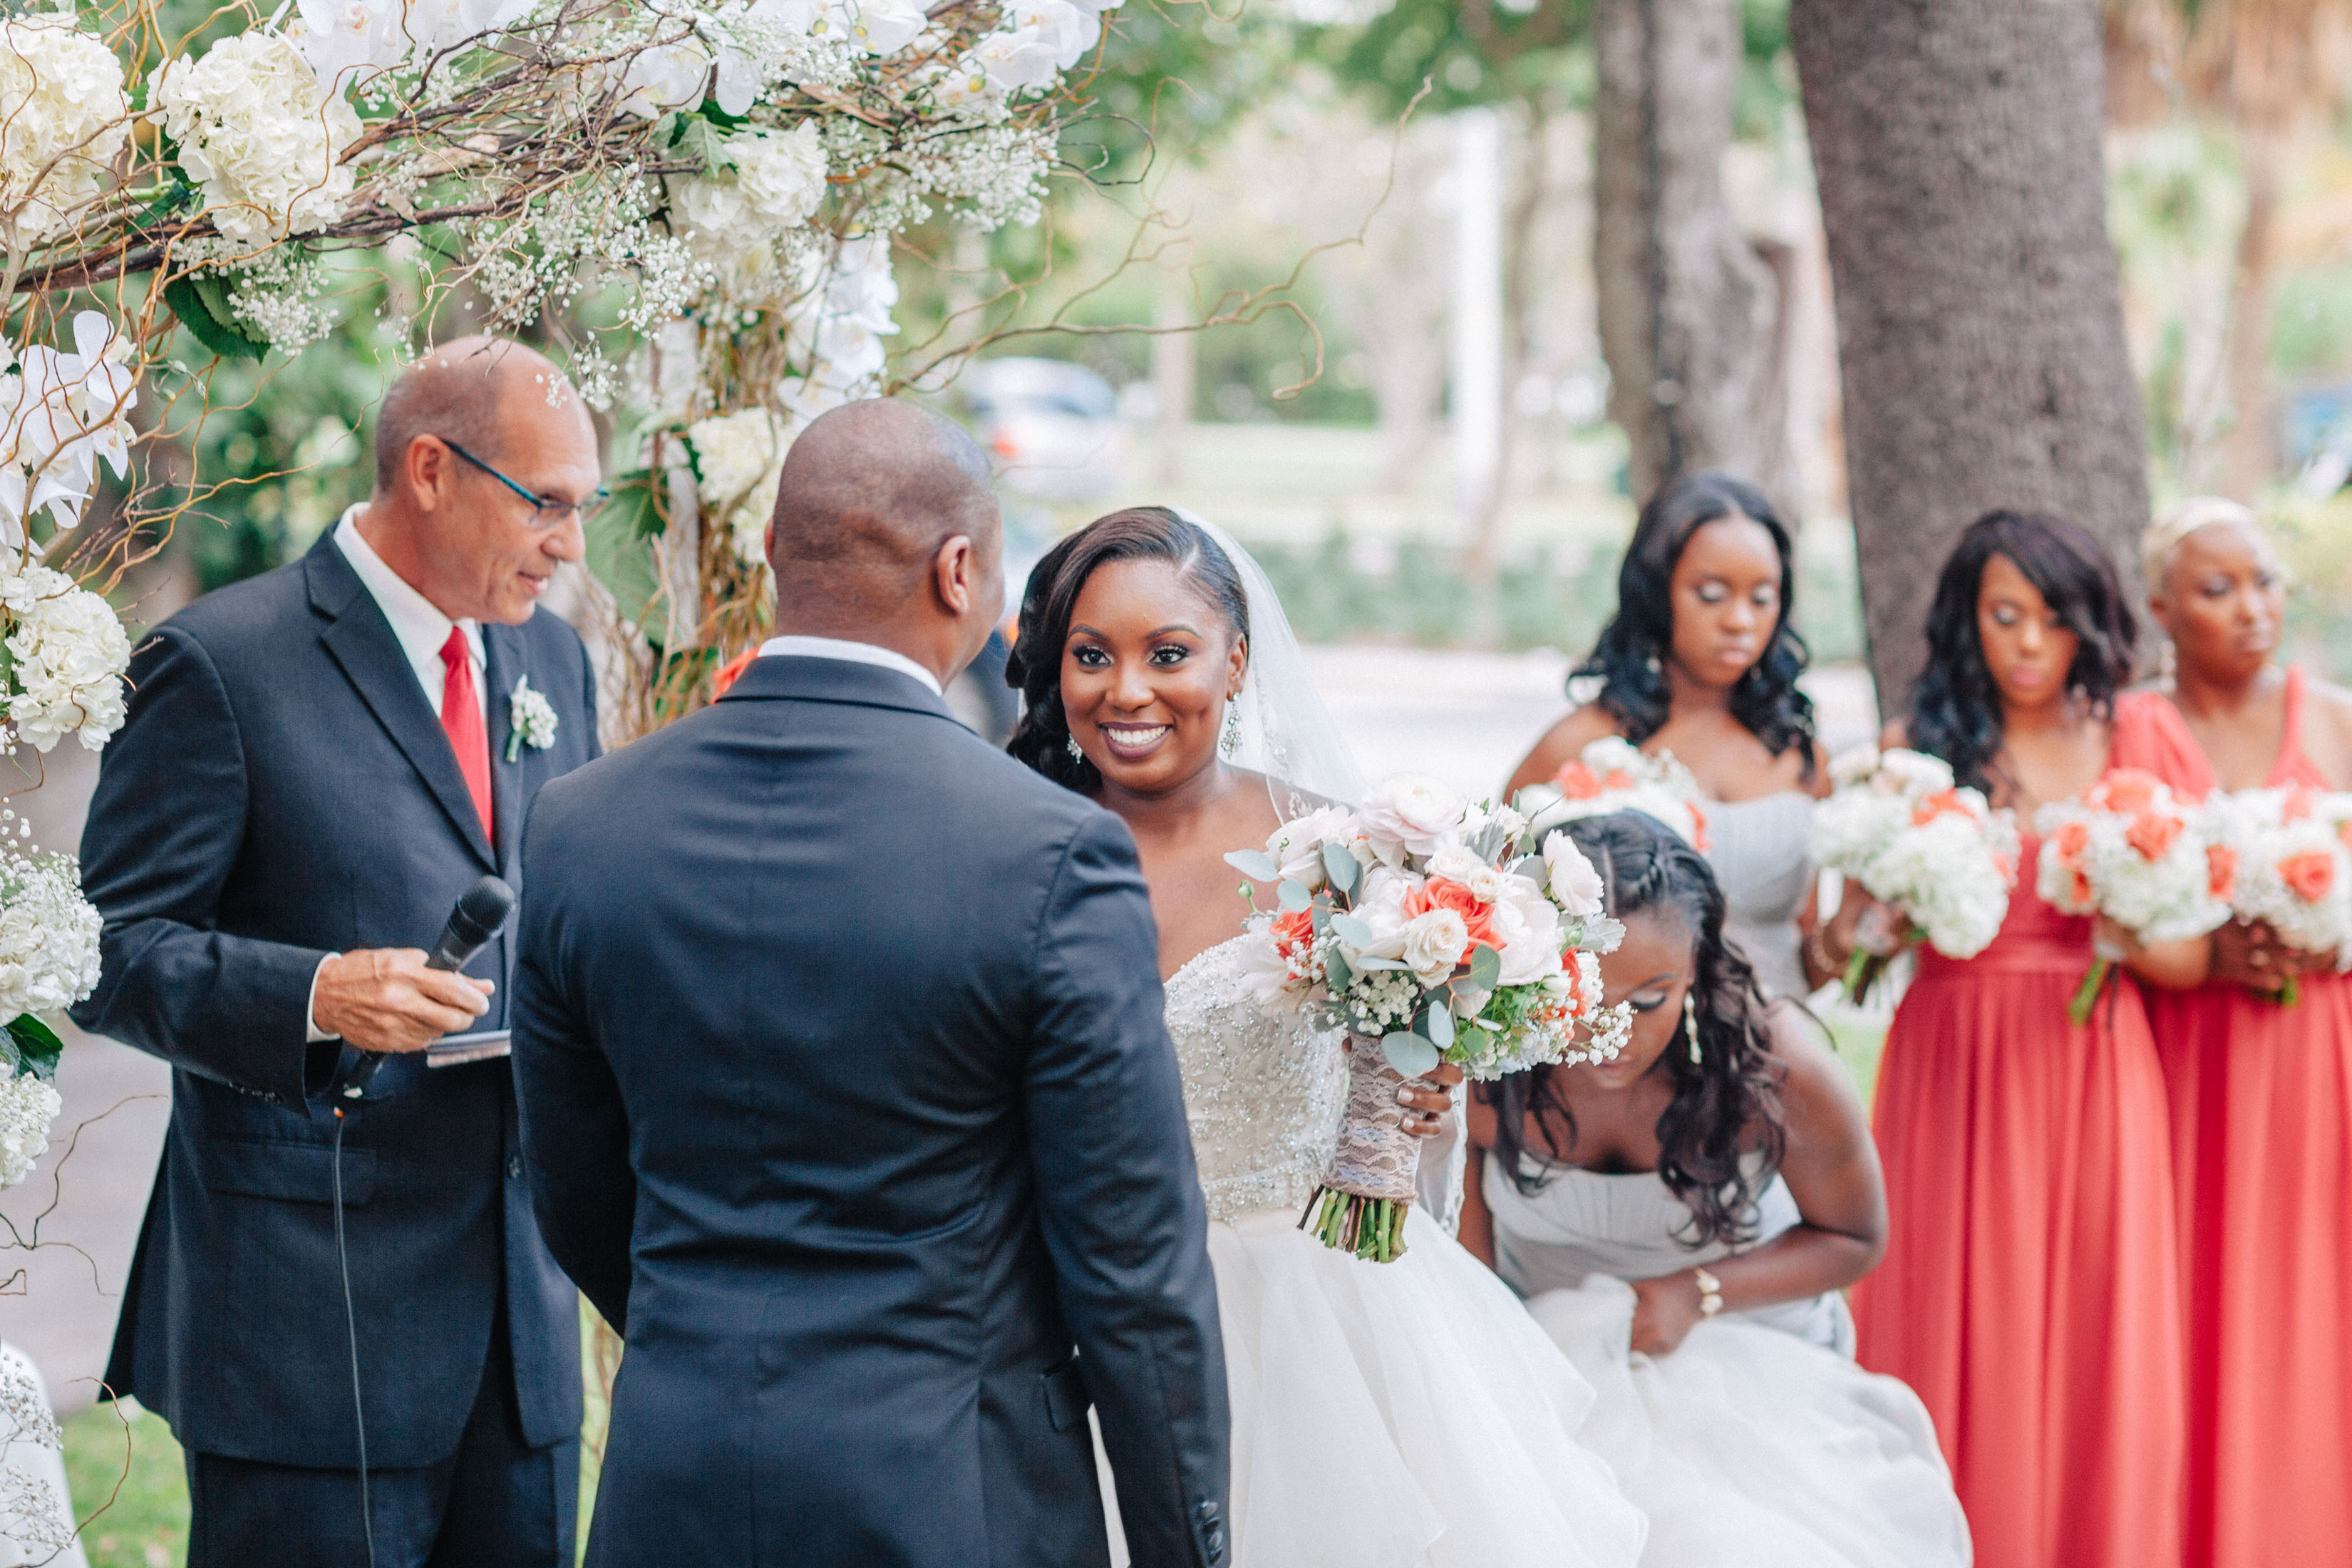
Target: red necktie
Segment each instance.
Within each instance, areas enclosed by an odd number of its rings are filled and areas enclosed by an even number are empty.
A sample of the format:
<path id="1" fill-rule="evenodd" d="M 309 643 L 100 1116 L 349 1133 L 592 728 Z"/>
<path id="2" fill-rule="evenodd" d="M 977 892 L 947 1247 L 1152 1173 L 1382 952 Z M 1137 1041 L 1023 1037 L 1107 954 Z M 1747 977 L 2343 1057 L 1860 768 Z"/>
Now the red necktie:
<path id="1" fill-rule="evenodd" d="M 440 717 L 487 836 L 495 841 L 488 736 L 481 708 L 477 699 L 468 645 L 461 628 L 454 626 L 440 651 L 446 669 Z"/>

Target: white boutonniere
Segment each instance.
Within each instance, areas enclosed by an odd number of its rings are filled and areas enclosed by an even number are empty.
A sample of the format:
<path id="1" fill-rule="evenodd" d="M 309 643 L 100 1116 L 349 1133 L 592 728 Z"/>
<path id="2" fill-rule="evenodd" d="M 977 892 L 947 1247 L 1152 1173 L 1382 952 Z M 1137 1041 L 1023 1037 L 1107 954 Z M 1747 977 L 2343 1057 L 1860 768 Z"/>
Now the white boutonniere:
<path id="1" fill-rule="evenodd" d="M 556 712 L 543 693 L 530 688 L 527 675 L 519 679 L 509 696 L 509 741 L 505 752 L 506 762 L 516 762 L 521 746 L 527 743 L 534 750 L 544 750 L 552 743 L 559 721 Z"/>

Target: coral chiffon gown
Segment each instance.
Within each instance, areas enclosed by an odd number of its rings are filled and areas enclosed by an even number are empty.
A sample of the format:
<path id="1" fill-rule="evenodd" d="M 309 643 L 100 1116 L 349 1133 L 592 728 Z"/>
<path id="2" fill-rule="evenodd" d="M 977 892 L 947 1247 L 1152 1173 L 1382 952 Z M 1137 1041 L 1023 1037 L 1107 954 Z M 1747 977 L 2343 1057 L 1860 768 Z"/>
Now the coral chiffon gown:
<path id="1" fill-rule="evenodd" d="M 2093 959 L 2090 921 L 2061 915 L 2032 892 L 2038 840 L 2024 837 L 2018 884 L 1998 938 L 1979 957 L 1961 963 L 1926 951 L 1886 1038 L 1873 1118 L 1890 1202 L 1885 1261 L 1853 1291 L 1860 1364 L 1907 1382 L 1930 1411 L 1973 1536 L 1978 1568 L 2168 1568 L 2179 1560 L 2185 1406 L 2174 1200 L 2163 1081 L 2138 984 L 2120 977 L 2101 998 L 2088 1027 L 2069 1025 L 2065 1005 Z"/>
<path id="2" fill-rule="evenodd" d="M 2221 982 L 2185 994 L 2150 994 L 2148 1005 L 2169 1096 L 2184 1262 L 2189 1421 L 2185 1561 L 2192 1568 L 2267 1568 L 2285 1564 L 2352 1563 L 2352 1354 L 2342 1316 L 2352 1297 L 2352 978 L 2305 975 L 2297 1005 L 2285 1008 Z M 2219 781 L 2175 707 L 2159 694 L 2133 693 L 2117 703 L 2115 763 L 2150 770 L 2187 796 L 2203 797 Z M 2266 785 L 2330 787 L 2300 748 L 2305 677 L 2289 668 L 2284 742 Z"/>

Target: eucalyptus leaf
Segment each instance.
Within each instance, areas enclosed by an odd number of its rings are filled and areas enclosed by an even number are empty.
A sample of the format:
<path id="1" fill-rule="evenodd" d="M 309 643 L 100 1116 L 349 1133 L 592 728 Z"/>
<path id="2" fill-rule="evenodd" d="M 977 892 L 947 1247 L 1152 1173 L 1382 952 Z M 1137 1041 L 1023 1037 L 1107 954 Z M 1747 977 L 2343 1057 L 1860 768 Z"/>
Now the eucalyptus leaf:
<path id="1" fill-rule="evenodd" d="M 1370 946 L 1375 939 L 1370 927 L 1360 918 L 1351 914 L 1336 912 L 1332 917 L 1332 929 L 1341 941 L 1360 949 Z"/>
<path id="2" fill-rule="evenodd" d="M 1344 991 L 1352 984 L 1355 977 L 1354 972 L 1341 954 L 1334 950 L 1326 956 L 1326 968 L 1330 988 L 1335 991 Z"/>
<path id="3" fill-rule="evenodd" d="M 49 1027 L 30 1013 L 20 1015 L 7 1024 L 5 1032 L 18 1058 L 18 1070 L 29 1070 L 37 1079 L 53 1079 L 62 1054 L 62 1041 Z"/>
<path id="4" fill-rule="evenodd" d="M 1426 1010 L 1421 1025 L 1431 1042 L 1441 1051 L 1453 1044 L 1454 1034 L 1454 1019 L 1448 1007 L 1441 1002 L 1433 1002 Z"/>
<path id="5" fill-rule="evenodd" d="M 1407 1079 L 1417 1079 L 1433 1069 L 1443 1058 L 1440 1050 L 1429 1041 L 1417 1034 L 1399 1031 L 1384 1036 L 1381 1042 L 1384 1056 L 1391 1068 Z"/>
<path id="6" fill-rule="evenodd" d="M 1498 982 L 1501 962 L 1499 954 L 1494 947 L 1482 943 L 1473 948 L 1469 962 L 1469 978 L 1473 985 L 1478 989 L 1491 991 Z"/>
<path id="7" fill-rule="evenodd" d="M 1227 853 L 1223 858 L 1227 864 L 1256 881 L 1274 881 L 1279 877 L 1278 868 L 1269 855 L 1262 850 L 1244 849 Z"/>
<path id="8" fill-rule="evenodd" d="M 1360 954 L 1355 962 L 1355 965 L 1359 972 L 1393 972 L 1408 970 L 1409 966 L 1401 960 Z"/>
<path id="9" fill-rule="evenodd" d="M 1314 900 L 1312 893 L 1303 884 L 1285 879 L 1277 887 L 1277 897 L 1282 908 L 1294 912 L 1308 909 Z"/>
<path id="10" fill-rule="evenodd" d="M 1342 894 L 1352 894 L 1360 879 L 1361 869 L 1353 854 L 1340 844 L 1326 843 L 1322 849 L 1322 858 L 1328 878 L 1333 887 Z"/>

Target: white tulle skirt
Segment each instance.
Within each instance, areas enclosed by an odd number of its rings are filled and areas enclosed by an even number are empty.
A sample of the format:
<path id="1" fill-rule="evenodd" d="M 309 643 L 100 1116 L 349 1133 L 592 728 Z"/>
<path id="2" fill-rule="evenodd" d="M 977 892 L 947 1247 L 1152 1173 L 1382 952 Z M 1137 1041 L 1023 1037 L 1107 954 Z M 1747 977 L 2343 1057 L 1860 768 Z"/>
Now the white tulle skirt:
<path id="1" fill-rule="evenodd" d="M 1233 1568 L 1631 1568 L 1641 1556 L 1644 1523 L 1602 1461 L 1575 1436 L 1596 1395 L 1544 1335 L 1508 1289 L 1416 1206 L 1408 1218 L 1405 1256 L 1389 1264 L 1366 1263 L 1326 1247 L 1297 1228 L 1297 1214 L 1265 1210 L 1209 1226 L 1231 1395 Z M 1127 1564 L 1106 1470 L 1116 1564 Z"/>
<path id="2" fill-rule="evenodd" d="M 1528 1311 L 1598 1392 L 1598 1402 L 1580 1435 L 1609 1460 L 1626 1493 L 1652 1521 L 1643 1568 L 1958 1568 L 1972 1561 L 1969 1533 L 1925 1408 L 1905 1384 L 1865 1372 L 1832 1351 L 1779 1330 L 1729 1317 L 1700 1324 L 1672 1354 L 1657 1358 L 1628 1352 L 1634 1294 L 1622 1280 L 1596 1276 L 1579 1289 L 1547 1291 L 1528 1302 Z"/>

